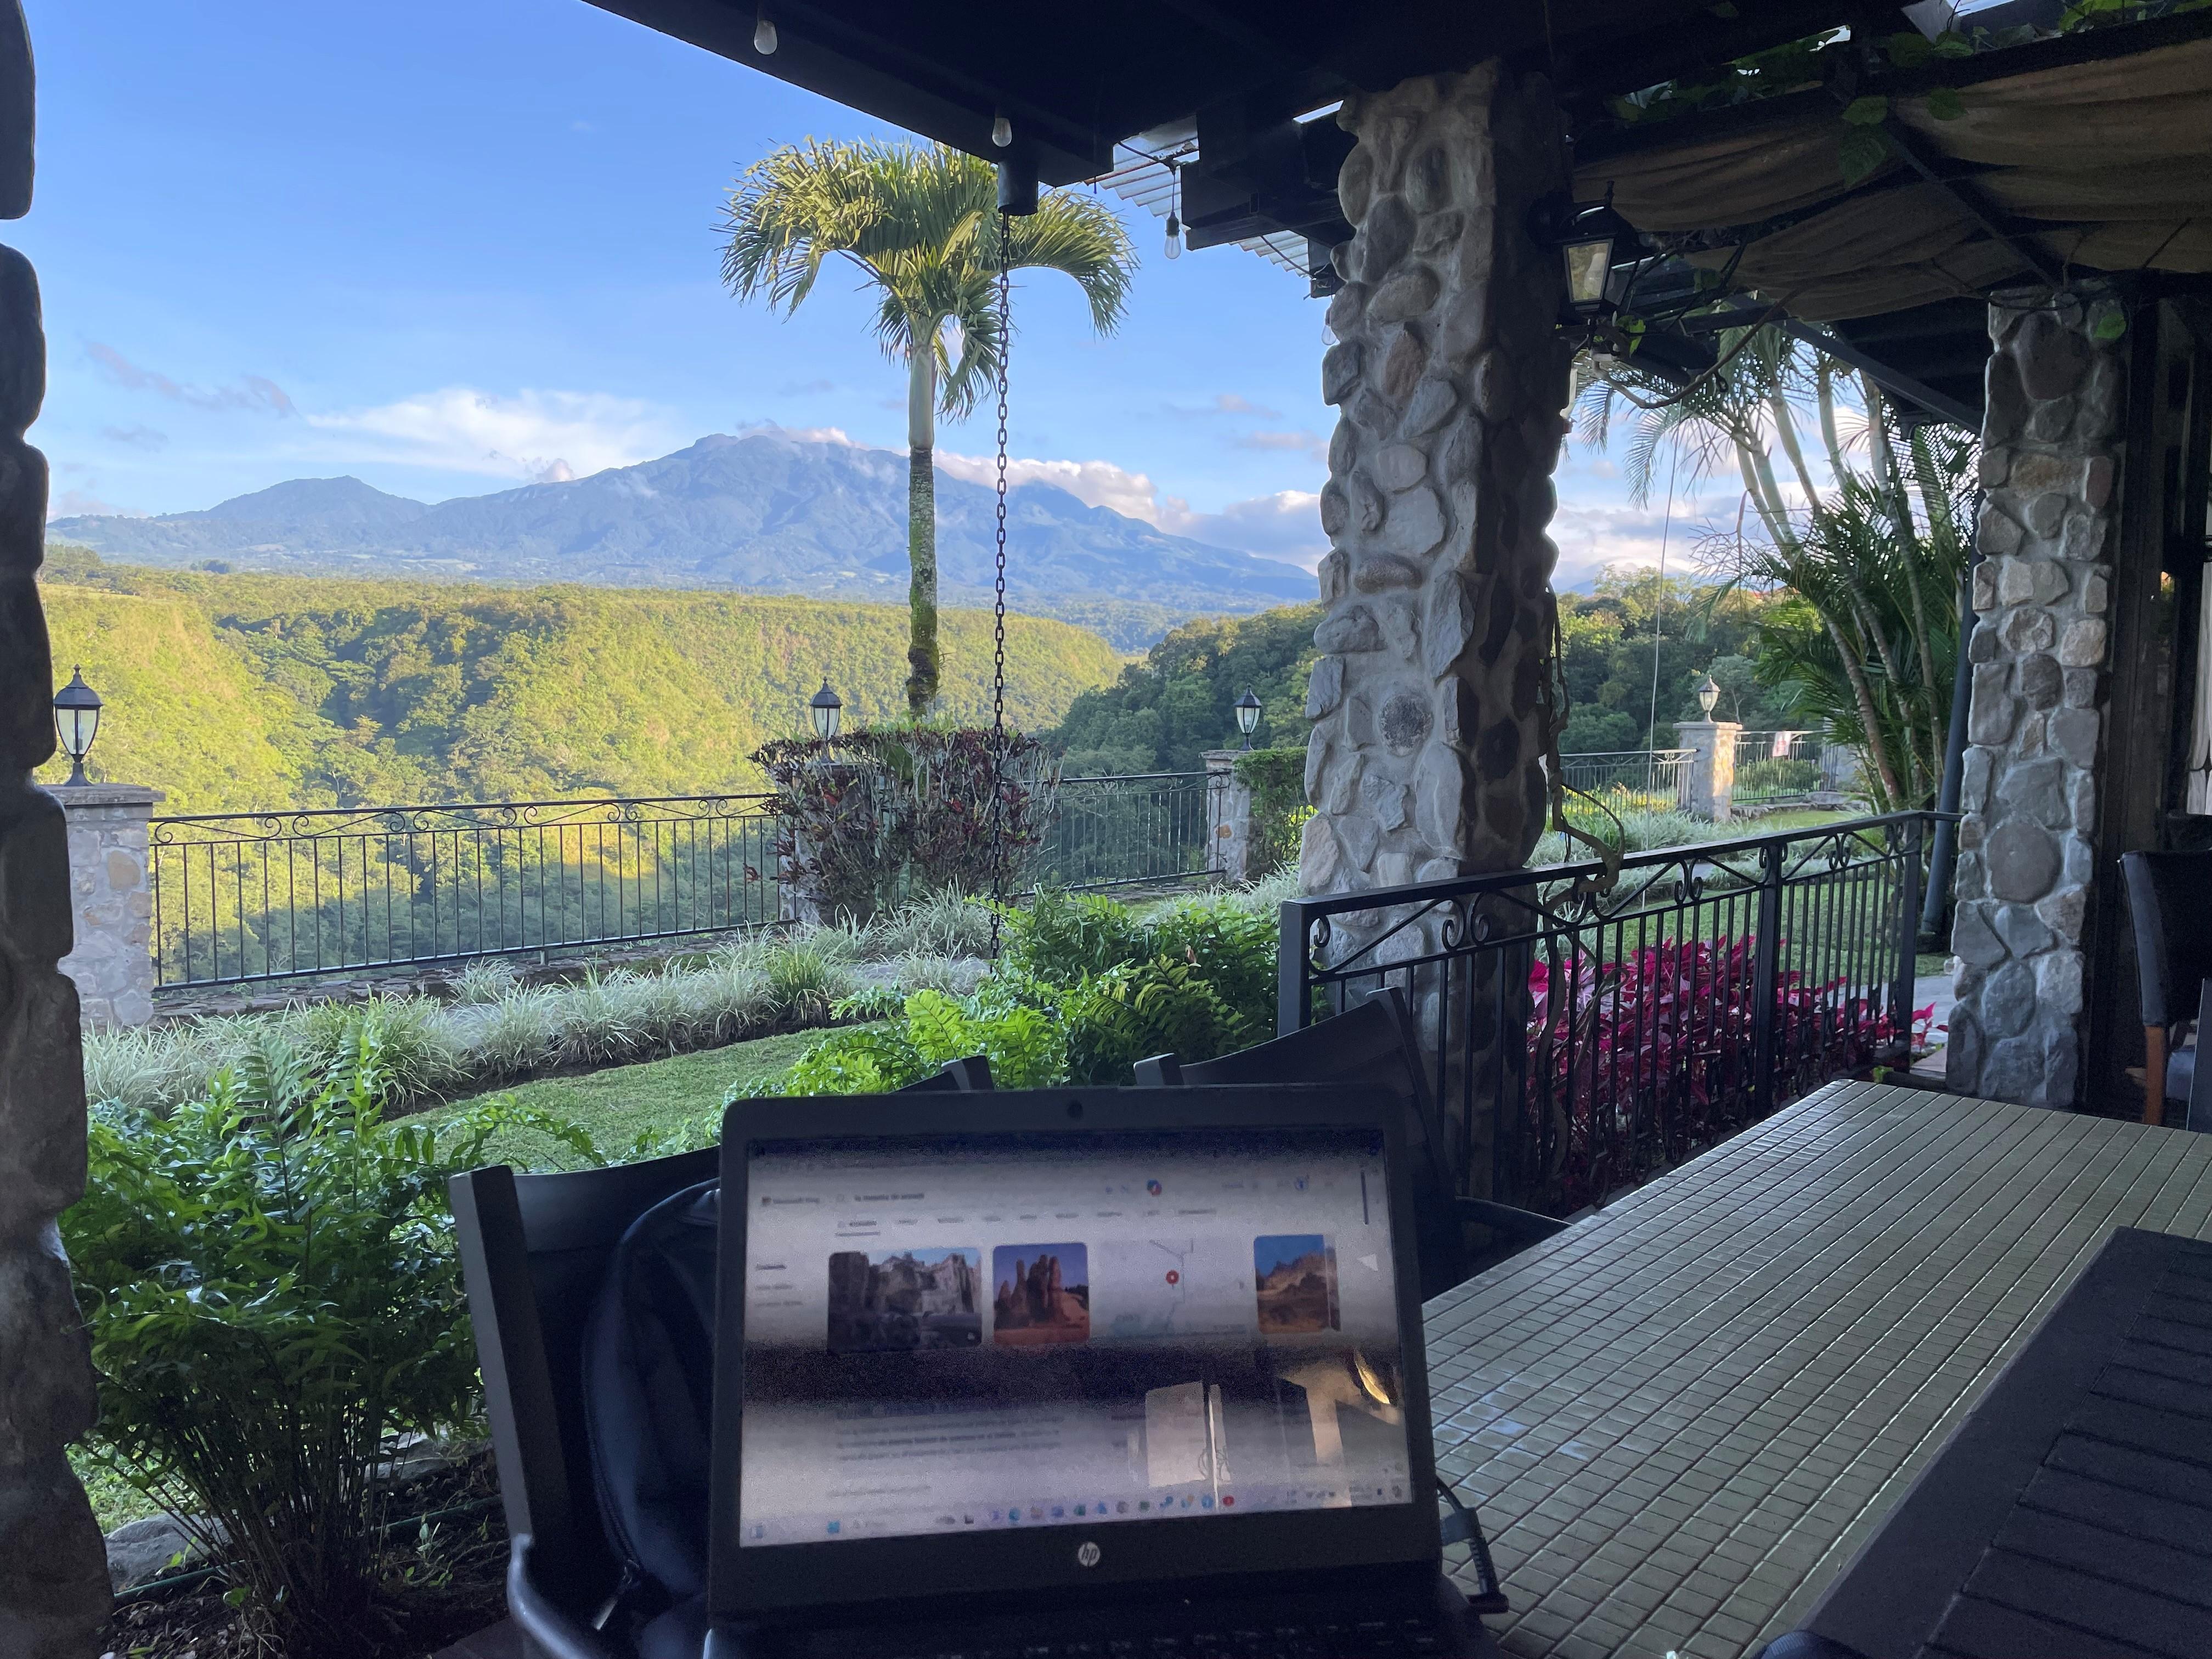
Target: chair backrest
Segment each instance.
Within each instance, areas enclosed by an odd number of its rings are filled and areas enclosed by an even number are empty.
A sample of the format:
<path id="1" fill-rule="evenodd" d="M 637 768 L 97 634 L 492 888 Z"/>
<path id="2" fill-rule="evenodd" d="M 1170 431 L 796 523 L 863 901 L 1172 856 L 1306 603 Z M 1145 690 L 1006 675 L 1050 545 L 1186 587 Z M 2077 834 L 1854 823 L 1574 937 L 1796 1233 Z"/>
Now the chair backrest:
<path id="1" fill-rule="evenodd" d="M 2202 982 L 2212 975 L 2212 852 L 2130 852 L 2122 857 L 2136 946 L 2142 1018 L 2146 1026 L 2170 1027 L 2196 1017 Z"/>
<path id="2" fill-rule="evenodd" d="M 940 1070 L 902 1087 L 901 1092 L 989 1091 L 995 1088 L 988 1056 L 977 1054 L 945 1062 Z"/>
<path id="3" fill-rule="evenodd" d="M 448 1184 L 509 1533 L 535 1540 L 535 1576 L 541 1589 L 578 1620 L 587 1620 L 615 1588 L 616 1559 L 600 1520 L 585 1426 L 582 1350 L 584 1332 L 617 1242 L 639 1214 L 675 1192 L 714 1177 L 720 1166 L 720 1149 L 707 1150 L 600 1170 L 530 1176 L 501 1164 L 456 1176 Z"/>
<path id="4" fill-rule="evenodd" d="M 1434 1107 L 1409 1013 L 1398 987 L 1386 987 L 1320 1024 L 1208 1061 L 1182 1064 L 1169 1054 L 1141 1061 L 1134 1067 L 1136 1082 L 1142 1086 L 1341 1082 L 1386 1089 L 1407 1103 L 1407 1137 L 1413 1159 L 1422 1296 L 1432 1296 L 1465 1279 L 1469 1266 L 1465 1236 L 1453 1206 L 1455 1188 L 1443 1127 Z"/>

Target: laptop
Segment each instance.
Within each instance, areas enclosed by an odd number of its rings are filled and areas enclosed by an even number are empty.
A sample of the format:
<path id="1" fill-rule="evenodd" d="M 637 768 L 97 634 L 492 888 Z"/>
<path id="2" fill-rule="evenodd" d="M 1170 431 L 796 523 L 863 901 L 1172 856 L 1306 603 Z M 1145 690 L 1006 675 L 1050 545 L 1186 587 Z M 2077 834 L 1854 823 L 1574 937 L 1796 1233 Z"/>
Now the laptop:
<path id="1" fill-rule="evenodd" d="M 708 1659 L 1238 1659 L 1493 1655 L 1497 1650 L 1444 1568 L 1400 1103 L 1379 1090 L 1279 1085 L 884 1096 L 738 1102 L 725 1117 L 708 1606 Z"/>

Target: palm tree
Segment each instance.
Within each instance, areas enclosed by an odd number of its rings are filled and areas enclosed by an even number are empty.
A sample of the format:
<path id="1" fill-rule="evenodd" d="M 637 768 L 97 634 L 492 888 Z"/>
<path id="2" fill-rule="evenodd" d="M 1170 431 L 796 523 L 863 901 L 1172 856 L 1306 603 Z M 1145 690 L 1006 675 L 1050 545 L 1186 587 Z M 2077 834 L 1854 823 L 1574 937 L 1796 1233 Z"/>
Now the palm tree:
<path id="1" fill-rule="evenodd" d="M 1103 203 L 1063 191 L 1046 193 L 1034 215 L 1001 221 L 996 212 L 996 170 L 988 162 L 940 145 L 809 143 L 781 149 L 747 170 L 730 193 L 726 211 L 722 279 L 739 299 L 760 296 L 788 315 L 809 295 L 830 256 L 848 258 L 878 291 L 875 331 L 885 355 L 908 368 L 910 634 L 908 701 L 913 717 L 926 716 L 939 686 L 933 456 L 936 417 L 963 418 L 997 379 L 1004 352 L 994 295 L 1002 256 L 1012 267 L 1059 270 L 1081 285 L 1097 331 L 1109 334 L 1120 320 L 1135 258 L 1122 224 Z"/>

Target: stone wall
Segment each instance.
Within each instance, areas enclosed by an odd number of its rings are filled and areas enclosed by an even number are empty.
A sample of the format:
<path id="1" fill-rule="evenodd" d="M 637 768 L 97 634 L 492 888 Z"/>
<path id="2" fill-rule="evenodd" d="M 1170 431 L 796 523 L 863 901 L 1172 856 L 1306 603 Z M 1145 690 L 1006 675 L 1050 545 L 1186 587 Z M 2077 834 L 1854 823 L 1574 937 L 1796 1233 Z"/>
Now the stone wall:
<path id="1" fill-rule="evenodd" d="M 35 273 L 19 252 L 0 247 L 0 1652 L 11 1659 L 78 1659 L 95 1653 L 111 1601 L 102 1540 L 64 1449 L 94 1422 L 94 1376 L 55 1218 L 82 1194 L 86 1173 L 86 1119 L 76 990 L 56 967 L 72 943 L 66 834 L 62 810 L 29 776 L 53 751 L 52 659 L 34 575 L 41 559 L 48 477 L 45 458 L 22 436 L 37 417 L 45 391 L 45 347 Z M 0 0 L 0 219 L 20 218 L 30 207 L 32 72 L 28 35 L 18 0 Z"/>
<path id="2" fill-rule="evenodd" d="M 82 1018 L 88 1026 L 106 1028 L 145 1024 L 152 1017 L 155 981 L 150 949 L 152 908 L 148 863 L 149 817 L 162 792 L 139 786 L 99 783 L 51 789 L 67 817 L 74 945 L 59 967 L 76 988 Z"/>
<path id="3" fill-rule="evenodd" d="M 2115 436 L 2122 398 L 2122 361 L 2115 348 L 2091 338 L 2083 301 L 2011 295 L 1993 304 L 1982 471 L 1984 488 L 1973 603 L 1980 619 L 1970 642 L 1972 701 L 1964 769 L 1953 950 L 1962 963 L 1947 1052 L 1948 1085 L 1959 1092 L 2032 1104 L 2071 1104 L 2079 1086 L 2087 894 L 2093 878 L 2097 772 L 2106 708 L 2108 594 L 2118 511 Z"/>
<path id="4" fill-rule="evenodd" d="M 1322 653 L 1310 680 L 1307 796 L 1317 809 L 1303 834 L 1300 881 L 1307 892 L 1325 893 L 1517 866 L 1532 849 L 1546 818 L 1546 665 L 1555 607 L 1547 585 L 1557 553 L 1544 533 L 1556 503 L 1550 478 L 1562 433 L 1569 353 L 1555 325 L 1563 296 L 1557 252 L 1535 244 L 1526 228 L 1533 203 L 1566 182 L 1559 118 L 1547 82 L 1489 63 L 1463 75 L 1415 78 L 1383 94 L 1349 98 L 1337 118 L 1358 141 L 1340 174 L 1340 204 L 1357 235 L 1334 254 L 1345 283 L 1327 314 L 1337 341 L 1323 358 L 1322 396 L 1340 410 L 1321 512 L 1332 546 L 1318 573 L 1327 612 L 1315 635 Z"/>

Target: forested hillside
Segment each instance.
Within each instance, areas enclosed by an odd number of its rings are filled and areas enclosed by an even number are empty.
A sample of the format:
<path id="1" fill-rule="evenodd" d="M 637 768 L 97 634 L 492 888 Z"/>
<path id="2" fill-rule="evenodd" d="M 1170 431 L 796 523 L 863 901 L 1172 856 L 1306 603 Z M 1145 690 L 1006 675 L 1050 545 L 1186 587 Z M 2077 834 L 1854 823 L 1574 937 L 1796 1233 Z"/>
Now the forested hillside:
<path id="1" fill-rule="evenodd" d="M 1657 744 L 1671 744 L 1674 720 L 1697 717 L 1695 688 L 1709 668 L 1723 690 L 1716 715 L 1758 730 L 1793 725 L 1787 694 L 1757 684 L 1750 657 L 1753 619 L 1772 598 L 1668 578 L 1662 588 L 1654 571 L 1618 571 L 1601 577 L 1595 593 L 1559 596 L 1565 676 L 1572 702 L 1560 749 L 1568 753 L 1644 748 L 1652 721 L 1655 620 L 1657 642 Z M 1321 609 L 1310 605 L 1284 607 L 1248 617 L 1198 621 L 1173 630 L 1111 686 L 1078 696 L 1052 739 L 1066 748 L 1071 773 L 1197 769 L 1204 750 L 1238 744 L 1232 703 L 1249 686 L 1264 703 L 1256 746 L 1294 746 L 1304 743 L 1305 682 L 1316 653 L 1310 637 Z"/>
<path id="2" fill-rule="evenodd" d="M 77 662 L 107 704 L 91 769 L 96 776 L 149 784 L 167 790 L 169 811 L 535 798 L 602 790 L 635 794 L 696 793 L 758 785 L 747 756 L 763 740 L 802 728 L 806 700 L 826 675 L 846 702 L 848 721 L 888 718 L 902 710 L 908 619 L 902 607 L 722 593 L 568 586 L 527 587 L 171 572 L 106 564 L 81 550 L 52 549 L 41 587 L 59 674 Z M 1060 623 L 1016 616 L 1008 619 L 1009 719 L 1029 730 L 1053 726 L 1079 692 L 1109 682 L 1120 659 L 1098 636 Z M 982 611 L 945 613 L 945 714 L 957 720 L 988 719 L 992 618 Z M 66 769 L 51 764 L 40 776 L 58 782 Z"/>

